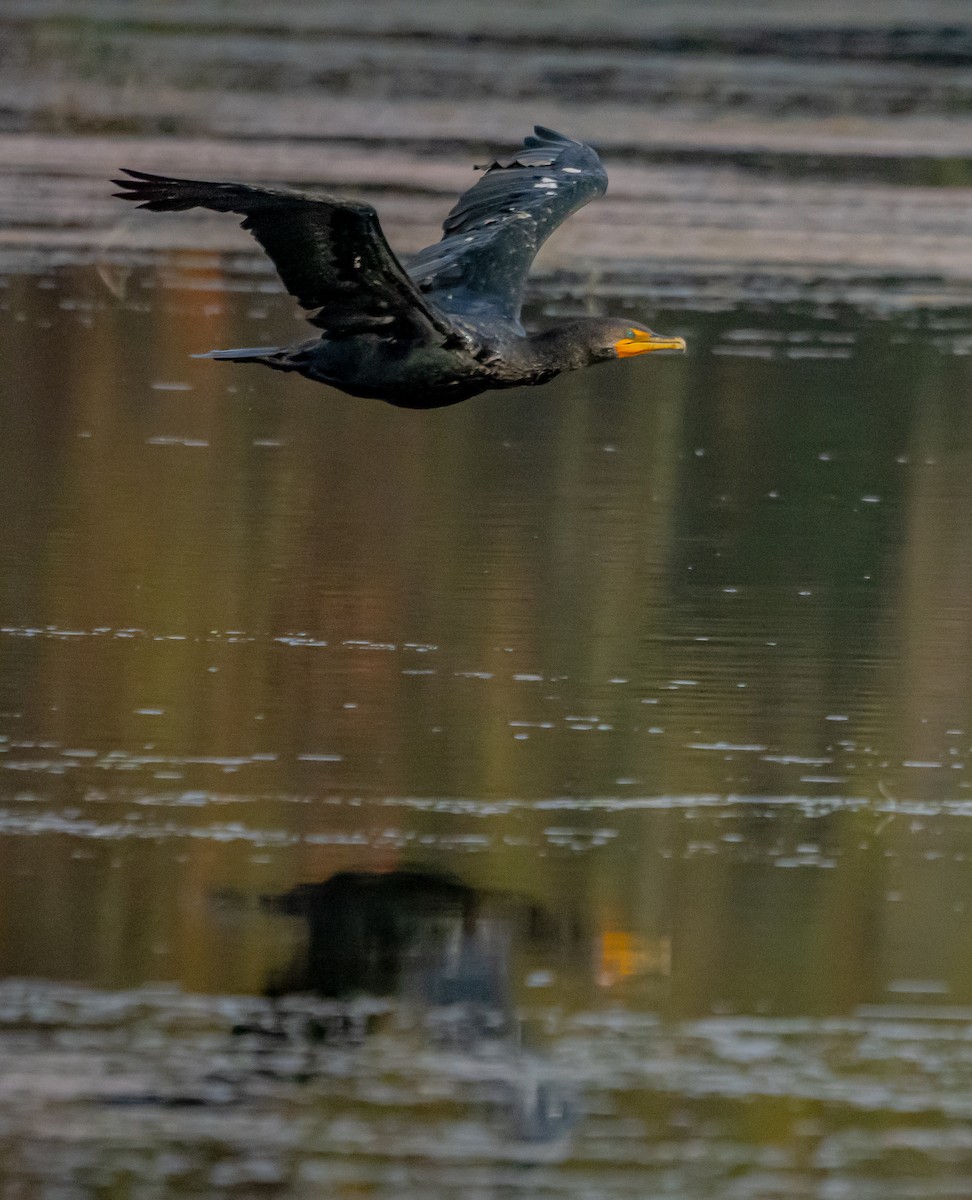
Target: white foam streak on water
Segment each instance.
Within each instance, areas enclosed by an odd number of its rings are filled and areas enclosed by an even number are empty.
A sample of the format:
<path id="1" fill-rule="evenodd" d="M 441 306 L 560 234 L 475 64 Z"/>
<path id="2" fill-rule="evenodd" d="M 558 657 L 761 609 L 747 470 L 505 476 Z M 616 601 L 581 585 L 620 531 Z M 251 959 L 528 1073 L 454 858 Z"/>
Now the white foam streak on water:
<path id="1" fill-rule="evenodd" d="M 491 821 L 521 812 L 614 813 L 626 817 L 626 827 L 640 813 L 726 814 L 735 817 L 757 811 L 766 815 L 794 813 L 802 819 L 819 820 L 838 812 L 871 813 L 880 821 L 874 831 L 879 835 L 896 816 L 968 820 L 972 815 L 972 801 L 933 803 L 894 801 L 867 802 L 852 798 L 675 796 L 654 797 L 487 801 L 465 798 L 329 796 L 324 807 L 314 807 L 319 798 L 305 794 L 256 795 L 199 791 L 144 793 L 112 790 L 88 793 L 83 808 L 56 808 L 42 792 L 20 792 L 2 797 L 6 807 L 0 808 L 0 836 L 31 837 L 56 834 L 84 840 L 177 842 L 185 840 L 248 844 L 256 848 L 279 849 L 298 846 L 351 845 L 374 851 L 433 847 L 469 852 L 515 843 L 536 850 L 546 842 L 578 852 L 595 852 L 619 836 L 620 830 L 612 827 L 551 826 L 511 841 L 501 832 L 477 832 L 453 825 L 454 820 Z M 796 855 L 789 854 L 784 843 L 755 850 L 741 834 L 720 836 L 719 843 L 689 839 L 683 854 L 725 854 L 741 848 L 749 859 L 756 854 L 778 867 L 835 868 L 837 861 L 817 846 L 795 846 Z M 309 807 L 320 816 L 300 823 L 310 828 L 266 828 L 242 819 L 226 822 L 204 821 L 208 809 L 261 806 L 269 799 L 276 805 Z M 366 813 L 375 809 L 420 812 L 446 819 L 451 824 L 433 831 L 423 827 L 345 827 L 343 813 Z M 144 818 L 144 811 L 151 810 L 192 810 L 200 814 L 200 824 Z M 106 803 L 122 812 L 115 820 L 102 820 L 91 814 Z M 918 848 L 926 860 L 943 858 L 942 852 L 922 849 Z"/>
<path id="2" fill-rule="evenodd" d="M 907 1150 L 907 1179 L 924 1179 L 925 1196 L 940 1198 L 939 1171 L 972 1148 L 972 1033 L 968 1014 L 870 1012 L 840 1019 L 724 1017 L 668 1022 L 623 1008 L 546 1014 L 542 1040 L 531 1049 L 504 1035 L 456 1045 L 436 1040 L 434 1013 L 407 1012 L 390 1000 L 336 1002 L 291 997 L 278 1008 L 256 997 L 187 994 L 175 988 L 146 987 L 121 993 L 11 979 L 0 984 L 0 1117 L 23 1151 L 33 1156 L 42 1146 L 47 1165 L 66 1169 L 81 1138 L 89 1166 L 109 1171 L 122 1153 L 130 1178 L 148 1183 L 167 1154 L 177 1155 L 182 1173 L 216 1161 L 212 1182 L 290 1181 L 296 1161 L 303 1179 L 338 1180 L 348 1171 L 380 1188 L 395 1162 L 419 1161 L 432 1196 L 500 1182 L 504 1163 L 545 1164 L 544 1193 L 555 1197 L 590 1194 L 576 1187 L 591 1163 L 609 1164 L 623 1195 L 702 1197 L 692 1166 L 705 1140 L 708 1171 L 734 1170 L 733 1198 L 765 1196 L 765 1170 L 772 1165 L 784 1187 L 794 1185 L 799 1168 L 789 1143 L 750 1143 L 736 1133 L 764 1102 L 785 1099 L 805 1113 L 799 1156 L 813 1155 L 832 1183 L 867 1197 L 874 1158 Z M 578 1115 L 567 1121 L 553 1116 L 541 1137 L 526 1136 L 525 1114 L 554 1088 Z M 349 1036 L 330 1042 L 313 1039 L 310 1029 L 340 1022 Z M 922 1113 L 921 1126 L 894 1124 Z M 155 1148 L 148 1158 L 132 1152 L 147 1144 Z"/>

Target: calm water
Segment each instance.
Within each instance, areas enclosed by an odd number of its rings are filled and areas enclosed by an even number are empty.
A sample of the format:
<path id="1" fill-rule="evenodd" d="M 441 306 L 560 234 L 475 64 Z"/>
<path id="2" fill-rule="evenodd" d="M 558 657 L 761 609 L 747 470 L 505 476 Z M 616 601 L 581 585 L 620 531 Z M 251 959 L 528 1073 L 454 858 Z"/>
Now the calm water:
<path id="1" fill-rule="evenodd" d="M 687 357 L 601 367 L 535 391 L 480 398 L 441 413 L 404 413 L 262 370 L 190 360 L 192 351 L 297 337 L 290 302 L 238 262 L 219 270 L 179 258 L 103 282 L 90 270 L 0 278 L 0 870 L 0 1197 L 219 1196 L 821 1198 L 934 1200 L 972 1195 L 972 776 L 972 312 L 798 304 L 696 311 L 617 301 L 608 307 L 689 339 Z"/>

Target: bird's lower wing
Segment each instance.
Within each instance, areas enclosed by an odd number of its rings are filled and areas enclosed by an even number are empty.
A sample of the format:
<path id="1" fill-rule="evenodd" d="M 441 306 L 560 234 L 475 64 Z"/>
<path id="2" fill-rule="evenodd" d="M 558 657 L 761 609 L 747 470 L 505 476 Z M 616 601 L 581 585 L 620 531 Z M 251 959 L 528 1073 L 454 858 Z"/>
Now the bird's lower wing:
<path id="1" fill-rule="evenodd" d="M 249 230 L 270 256 L 287 290 L 309 313 L 308 320 L 331 337 L 344 337 L 371 331 L 390 337 L 441 341 L 453 338 L 457 332 L 447 316 L 421 294 L 388 246 L 374 209 L 368 204 L 282 189 L 269 189 L 241 183 L 217 183 L 171 178 L 123 168 L 126 178 L 113 181 L 125 190 L 115 194 L 153 211 L 179 211 L 197 207 L 243 215 L 242 227 Z"/>
<path id="2" fill-rule="evenodd" d="M 528 272 L 541 245 L 566 218 L 607 189 L 607 176 L 593 148 L 538 125 L 509 164 L 491 163 L 480 180 L 461 197 L 444 222 L 441 241 L 419 252 L 408 264 L 408 272 L 424 294 L 447 312 L 497 317 L 518 322 Z"/>

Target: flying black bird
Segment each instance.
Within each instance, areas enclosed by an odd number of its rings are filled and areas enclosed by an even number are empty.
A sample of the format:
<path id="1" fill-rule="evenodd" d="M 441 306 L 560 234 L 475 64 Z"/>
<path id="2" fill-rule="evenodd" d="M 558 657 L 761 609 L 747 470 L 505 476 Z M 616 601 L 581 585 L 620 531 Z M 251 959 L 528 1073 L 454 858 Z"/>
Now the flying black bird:
<path id="1" fill-rule="evenodd" d="M 154 211 L 179 211 L 197 207 L 237 213 L 273 261 L 286 288 L 307 312 L 321 335 L 296 345 L 213 351 L 203 357 L 260 363 L 281 371 L 294 371 L 353 395 L 381 399 L 400 407 L 423 409 L 446 406 L 487 390 L 543 383 L 568 370 L 658 350 L 685 350 L 682 338 L 660 336 L 628 320 L 581 318 L 537 334 L 527 334 L 519 320 L 527 274 L 539 247 L 567 217 L 607 189 L 607 176 L 594 149 L 539 125 L 510 162 L 492 162 L 478 182 L 461 197 L 444 222 L 442 240 L 418 253 L 404 267 L 387 244 L 374 208 L 362 202 L 240 183 L 212 183 L 165 177 L 127 169 L 117 195 Z"/>

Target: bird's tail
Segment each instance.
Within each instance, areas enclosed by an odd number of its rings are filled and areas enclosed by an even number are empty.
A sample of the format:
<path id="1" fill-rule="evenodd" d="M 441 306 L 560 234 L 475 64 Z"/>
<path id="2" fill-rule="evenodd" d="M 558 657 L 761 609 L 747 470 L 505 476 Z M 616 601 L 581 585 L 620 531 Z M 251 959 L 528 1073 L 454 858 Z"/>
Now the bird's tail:
<path id="1" fill-rule="evenodd" d="M 196 358 L 221 359 L 243 361 L 258 359 L 279 355 L 282 351 L 280 347 L 273 346 L 269 347 L 255 347 L 232 349 L 217 350 L 191 355 Z"/>
<path id="2" fill-rule="evenodd" d="M 245 362 L 256 362 L 280 370 L 288 370 L 293 369 L 288 361 L 290 349 L 272 346 L 270 347 L 254 347 L 233 349 L 217 350 L 191 355 L 195 358 L 199 358 Z"/>

